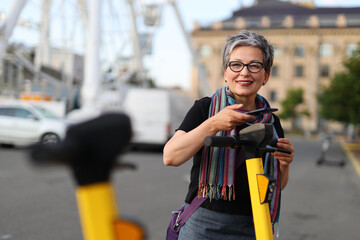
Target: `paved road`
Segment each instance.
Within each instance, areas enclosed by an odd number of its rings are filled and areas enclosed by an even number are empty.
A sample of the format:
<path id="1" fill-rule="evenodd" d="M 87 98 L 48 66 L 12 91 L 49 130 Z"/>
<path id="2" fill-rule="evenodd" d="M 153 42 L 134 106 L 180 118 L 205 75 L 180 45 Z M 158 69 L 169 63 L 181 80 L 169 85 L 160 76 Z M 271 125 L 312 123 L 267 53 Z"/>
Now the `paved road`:
<path id="1" fill-rule="evenodd" d="M 292 141 L 296 148 L 296 159 L 291 168 L 291 179 L 287 187 L 283 192 L 282 209 L 280 223 L 280 240 L 330 240 L 334 239 L 355 240 L 360 239 L 359 223 L 360 219 L 360 180 L 349 163 L 343 168 L 331 166 L 316 166 L 315 162 L 319 155 L 321 143 L 316 140 L 308 140 L 294 137 Z M 27 165 L 25 150 L 0 148 L 0 239 L 33 240 L 76 240 L 82 238 L 74 193 L 74 185 L 66 168 L 55 167 L 39 170 Z M 123 161 L 136 163 L 139 168 L 135 171 L 128 171 L 116 172 L 113 177 L 121 216 L 134 219 L 145 224 L 150 240 L 165 239 L 165 232 L 170 216 L 170 211 L 177 208 L 181 205 L 187 190 L 188 173 L 191 167 L 189 163 L 177 168 L 162 166 L 161 152 L 130 152 L 122 157 Z M 346 158 L 339 144 L 334 143 L 327 156 L 331 160 Z"/>
<path id="2" fill-rule="evenodd" d="M 283 192 L 282 201 L 282 209 L 280 223 L 280 232 L 281 240 L 331 240 L 340 239 L 353 240 L 360 239 L 360 231 L 359 227 L 360 217 L 360 179 L 347 159 L 338 143 L 333 143 L 326 157 L 329 161 L 337 161 L 342 159 L 346 159 L 346 164 L 344 168 L 339 167 L 322 165 L 316 167 L 315 162 L 319 155 L 321 143 L 315 140 L 293 139 L 293 143 L 296 149 L 295 155 L 296 159 L 291 168 L 291 179 L 287 187 Z"/>

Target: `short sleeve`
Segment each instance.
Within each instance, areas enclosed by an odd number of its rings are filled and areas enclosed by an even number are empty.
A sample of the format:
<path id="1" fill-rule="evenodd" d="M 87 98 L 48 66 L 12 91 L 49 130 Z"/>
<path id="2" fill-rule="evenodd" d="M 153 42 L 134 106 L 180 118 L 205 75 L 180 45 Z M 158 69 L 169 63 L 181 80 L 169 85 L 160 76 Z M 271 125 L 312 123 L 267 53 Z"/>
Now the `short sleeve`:
<path id="1" fill-rule="evenodd" d="M 192 130 L 198 126 L 208 118 L 209 109 L 211 101 L 211 98 L 207 97 L 205 97 L 195 101 L 193 106 L 190 109 L 186 115 L 183 121 L 177 130 L 182 130 L 186 132 L 188 132 Z"/>

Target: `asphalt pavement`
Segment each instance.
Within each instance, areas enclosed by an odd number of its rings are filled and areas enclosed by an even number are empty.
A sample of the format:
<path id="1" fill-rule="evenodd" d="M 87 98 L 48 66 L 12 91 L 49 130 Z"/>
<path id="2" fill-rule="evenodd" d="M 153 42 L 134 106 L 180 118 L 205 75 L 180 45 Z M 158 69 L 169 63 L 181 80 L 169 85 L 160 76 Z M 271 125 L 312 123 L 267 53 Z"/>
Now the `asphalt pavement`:
<path id="1" fill-rule="evenodd" d="M 291 166 L 289 184 L 282 193 L 282 200 L 280 222 L 280 240 L 330 240 L 334 239 L 355 240 L 360 239 L 360 176 L 349 154 L 345 148 L 350 146 L 334 140 L 325 156 L 330 161 L 338 161 L 345 160 L 345 166 L 329 165 L 316 165 L 321 152 L 321 141 L 317 139 L 307 139 L 295 136 L 290 138 L 296 149 L 294 161 Z M 82 239 L 81 229 L 75 195 L 75 186 L 67 167 L 53 167 L 40 169 L 34 168 L 28 164 L 26 152 L 21 149 L 0 148 L 0 239 L 25 240 L 73 240 Z M 127 170 L 114 172 L 112 180 L 115 189 L 119 211 L 119 216 L 139 222 L 146 229 L 149 240 L 165 239 L 165 232 L 170 219 L 171 211 L 180 207 L 187 191 L 191 161 L 179 167 L 165 167 L 162 163 L 162 152 L 137 151 L 128 153 L 121 157 L 121 161 L 134 163 L 138 166 L 135 171 Z M 351 153 L 355 159 L 354 151 L 355 147 L 351 145 Z"/>
<path id="2" fill-rule="evenodd" d="M 317 139 L 304 139 L 295 137 L 292 140 L 296 150 L 295 155 L 295 159 L 291 167 L 289 184 L 282 193 L 282 208 L 280 220 L 280 239 L 285 240 L 331 240 L 340 239 L 353 240 L 360 239 L 360 231 L 359 227 L 360 217 L 360 177 L 339 142 L 334 140 L 325 155 L 326 160 L 328 164 L 316 165 L 321 153 L 321 148 L 322 142 Z M 345 161 L 345 165 L 341 166 L 334 164 Z"/>

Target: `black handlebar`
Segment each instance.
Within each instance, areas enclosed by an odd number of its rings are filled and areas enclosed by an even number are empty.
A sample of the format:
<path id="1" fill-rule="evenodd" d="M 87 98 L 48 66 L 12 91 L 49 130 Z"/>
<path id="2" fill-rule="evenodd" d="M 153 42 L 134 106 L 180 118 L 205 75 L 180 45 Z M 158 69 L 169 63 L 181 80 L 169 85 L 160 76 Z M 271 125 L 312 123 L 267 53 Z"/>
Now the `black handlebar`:
<path id="1" fill-rule="evenodd" d="M 270 147 L 267 147 L 267 150 L 265 151 L 270 152 L 274 152 L 276 151 L 288 154 L 292 154 L 290 153 L 292 152 L 286 149 L 280 148 L 277 147 L 277 139 L 271 139 L 270 144 L 269 142 Z"/>
<path id="2" fill-rule="evenodd" d="M 289 150 L 277 147 L 277 139 L 272 139 L 272 137 L 267 135 L 272 133 L 272 129 L 267 126 L 263 127 L 259 125 L 253 125 L 247 129 L 243 131 L 240 131 L 239 136 L 207 136 L 204 140 L 204 145 L 208 147 L 212 146 L 213 147 L 228 147 L 235 148 L 244 147 L 244 150 L 250 152 L 256 151 L 265 152 L 276 152 L 276 151 L 288 154 L 292 154 Z M 263 137 L 266 135 L 267 137 Z M 259 142 L 259 138 L 261 139 Z"/>

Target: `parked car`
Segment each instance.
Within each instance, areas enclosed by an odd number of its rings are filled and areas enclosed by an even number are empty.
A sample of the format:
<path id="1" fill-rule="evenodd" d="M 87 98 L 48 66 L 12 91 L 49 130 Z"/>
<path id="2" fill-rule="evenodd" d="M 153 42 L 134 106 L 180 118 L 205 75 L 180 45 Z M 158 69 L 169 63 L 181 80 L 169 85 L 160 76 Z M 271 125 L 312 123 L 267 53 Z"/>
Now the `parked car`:
<path id="1" fill-rule="evenodd" d="M 19 101 L 10 102 L 6 101 L 0 103 L 0 144 L 9 144 L 19 146 L 24 146 L 40 142 L 46 144 L 55 143 L 59 141 L 65 136 L 66 128 L 66 124 L 64 120 L 58 117 L 48 110 L 44 108 L 27 102 Z"/>

